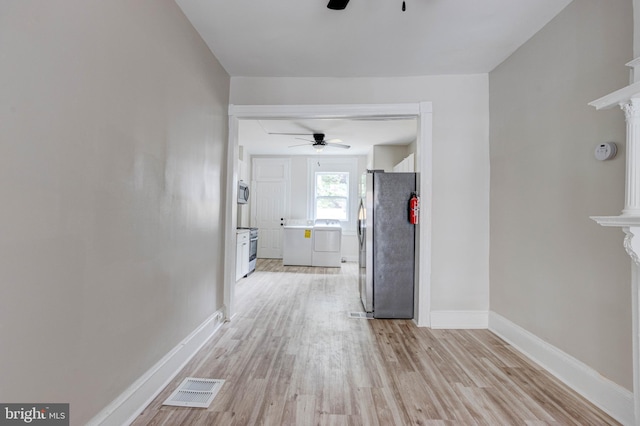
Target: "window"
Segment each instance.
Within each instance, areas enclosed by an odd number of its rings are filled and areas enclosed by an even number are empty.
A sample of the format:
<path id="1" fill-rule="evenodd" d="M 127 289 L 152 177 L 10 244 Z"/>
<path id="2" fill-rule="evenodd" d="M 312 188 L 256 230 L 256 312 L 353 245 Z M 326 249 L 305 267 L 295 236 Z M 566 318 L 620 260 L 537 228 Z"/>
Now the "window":
<path id="1" fill-rule="evenodd" d="M 360 200 L 358 191 L 359 181 L 358 167 L 359 161 L 358 157 L 319 157 L 315 156 L 307 158 L 307 220 L 325 219 L 340 220 L 344 234 L 355 235 L 357 219 L 358 204 Z"/>
<path id="2" fill-rule="evenodd" d="M 334 219 L 344 221 L 349 221 L 349 172 L 315 172 L 315 210 L 317 219 Z"/>

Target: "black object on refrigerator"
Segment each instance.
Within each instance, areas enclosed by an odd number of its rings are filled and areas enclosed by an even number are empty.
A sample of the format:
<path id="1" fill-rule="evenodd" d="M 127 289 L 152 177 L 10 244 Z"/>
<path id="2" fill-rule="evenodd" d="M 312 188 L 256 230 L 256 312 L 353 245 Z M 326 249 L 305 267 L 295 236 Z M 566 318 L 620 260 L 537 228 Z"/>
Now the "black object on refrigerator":
<path id="1" fill-rule="evenodd" d="M 359 259 L 359 281 L 360 295 L 365 311 L 375 318 L 388 318 L 409 319 L 413 318 L 414 306 L 415 226 L 409 222 L 409 200 L 416 191 L 416 173 L 387 173 L 380 171 L 369 171 L 365 174 L 366 182 L 358 214 Z"/>

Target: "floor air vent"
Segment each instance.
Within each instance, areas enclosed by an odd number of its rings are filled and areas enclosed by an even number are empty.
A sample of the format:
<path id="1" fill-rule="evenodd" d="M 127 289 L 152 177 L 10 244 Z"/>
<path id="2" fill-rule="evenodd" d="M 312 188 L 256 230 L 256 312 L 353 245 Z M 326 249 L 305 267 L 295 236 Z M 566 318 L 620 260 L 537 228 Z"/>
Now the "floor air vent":
<path id="1" fill-rule="evenodd" d="M 189 377 L 184 380 L 180 385 L 162 404 L 165 405 L 187 407 L 207 408 L 211 403 L 224 383 L 224 380 L 214 379 L 193 378 Z"/>
<path id="2" fill-rule="evenodd" d="M 354 319 L 372 319 L 372 314 L 368 314 L 365 312 L 349 312 L 348 317 Z"/>

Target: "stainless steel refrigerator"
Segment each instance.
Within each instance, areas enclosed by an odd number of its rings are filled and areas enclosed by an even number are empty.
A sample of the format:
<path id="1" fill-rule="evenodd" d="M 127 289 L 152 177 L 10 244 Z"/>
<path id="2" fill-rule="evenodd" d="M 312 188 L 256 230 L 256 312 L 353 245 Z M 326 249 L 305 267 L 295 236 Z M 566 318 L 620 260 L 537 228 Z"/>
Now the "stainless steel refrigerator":
<path id="1" fill-rule="evenodd" d="M 409 201 L 416 188 L 416 173 L 387 173 L 379 171 L 368 171 L 363 182 L 365 186 L 358 214 L 359 260 L 360 271 L 359 278 L 360 294 L 364 310 L 375 318 L 413 318 L 414 306 L 415 226 L 409 222 Z"/>

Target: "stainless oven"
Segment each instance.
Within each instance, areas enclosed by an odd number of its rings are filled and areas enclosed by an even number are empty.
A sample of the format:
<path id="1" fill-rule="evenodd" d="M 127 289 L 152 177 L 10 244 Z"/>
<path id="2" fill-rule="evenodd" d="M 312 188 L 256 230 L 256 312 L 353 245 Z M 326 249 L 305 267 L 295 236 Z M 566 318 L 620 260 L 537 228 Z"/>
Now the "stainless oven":
<path id="1" fill-rule="evenodd" d="M 249 264 L 249 273 L 251 273 L 255 270 L 256 266 L 257 257 L 258 237 L 258 228 L 250 228 L 250 241 Z"/>
<path id="2" fill-rule="evenodd" d="M 252 273 L 256 267 L 257 256 L 258 238 L 258 228 L 238 228 L 241 229 L 249 229 L 250 233 L 250 238 L 249 261 L 249 270 L 248 274 Z"/>

